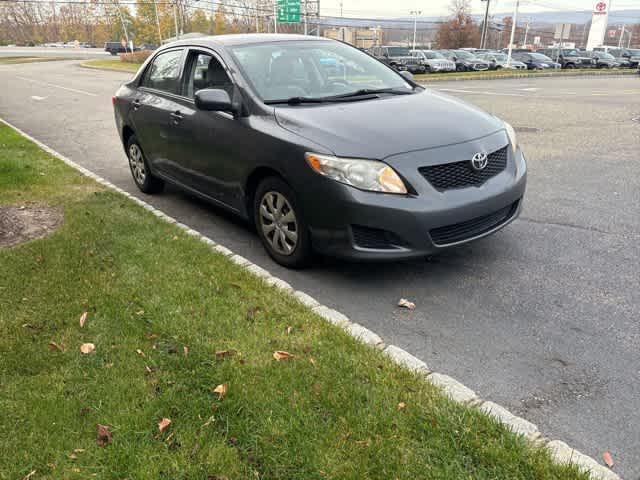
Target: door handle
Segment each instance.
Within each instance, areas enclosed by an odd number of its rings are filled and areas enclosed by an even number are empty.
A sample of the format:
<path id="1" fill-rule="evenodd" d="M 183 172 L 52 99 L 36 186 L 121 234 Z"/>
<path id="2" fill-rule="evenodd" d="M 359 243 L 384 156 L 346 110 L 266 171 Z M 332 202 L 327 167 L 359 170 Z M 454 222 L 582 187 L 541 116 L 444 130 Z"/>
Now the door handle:
<path id="1" fill-rule="evenodd" d="M 134 111 L 139 109 L 141 105 L 141 101 L 139 99 L 135 99 L 132 103 L 132 104 Z"/>
<path id="2" fill-rule="evenodd" d="M 171 113 L 170 116 L 172 119 L 174 124 L 178 124 L 184 117 L 182 113 L 178 110 L 176 111 Z"/>

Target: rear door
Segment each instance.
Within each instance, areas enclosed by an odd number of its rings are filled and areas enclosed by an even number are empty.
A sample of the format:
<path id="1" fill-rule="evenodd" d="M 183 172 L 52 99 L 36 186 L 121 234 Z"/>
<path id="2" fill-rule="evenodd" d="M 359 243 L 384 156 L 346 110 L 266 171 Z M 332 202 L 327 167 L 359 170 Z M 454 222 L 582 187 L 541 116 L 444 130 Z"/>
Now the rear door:
<path id="1" fill-rule="evenodd" d="M 172 128 L 176 114 L 180 109 L 180 78 L 183 66 L 184 56 L 184 48 L 179 48 L 164 51 L 156 55 L 145 71 L 132 106 L 132 118 L 135 131 L 147 159 L 153 171 L 177 180 L 184 179 L 183 167 L 176 158 L 171 158 L 169 150 L 173 134 Z"/>

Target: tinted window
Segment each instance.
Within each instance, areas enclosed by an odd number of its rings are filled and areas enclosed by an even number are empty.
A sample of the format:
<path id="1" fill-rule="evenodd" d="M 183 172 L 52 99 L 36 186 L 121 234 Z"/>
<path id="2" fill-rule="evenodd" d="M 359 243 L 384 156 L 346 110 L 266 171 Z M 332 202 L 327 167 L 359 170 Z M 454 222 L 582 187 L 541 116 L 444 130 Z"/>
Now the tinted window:
<path id="1" fill-rule="evenodd" d="M 409 49 L 405 47 L 388 47 L 388 52 L 390 56 L 409 56 Z"/>
<path id="2" fill-rule="evenodd" d="M 212 55 L 193 51 L 190 55 L 186 86 L 186 96 L 193 98 L 194 94 L 199 90 L 207 88 L 221 89 L 226 90 L 229 95 L 232 96 L 233 85 L 223 65 Z"/>
<path id="3" fill-rule="evenodd" d="M 181 62 L 183 50 L 175 50 L 159 54 L 153 61 L 146 71 L 142 82 L 142 86 L 177 94 L 179 91 L 179 78 Z"/>

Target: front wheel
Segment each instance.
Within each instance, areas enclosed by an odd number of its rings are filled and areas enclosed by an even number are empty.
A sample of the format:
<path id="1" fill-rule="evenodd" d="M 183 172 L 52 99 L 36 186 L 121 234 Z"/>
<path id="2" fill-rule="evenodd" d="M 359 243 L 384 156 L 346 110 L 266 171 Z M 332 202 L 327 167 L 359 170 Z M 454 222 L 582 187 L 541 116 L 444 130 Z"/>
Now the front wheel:
<path id="1" fill-rule="evenodd" d="M 254 222 L 260 238 L 268 254 L 278 263 L 289 268 L 302 268 L 309 265 L 312 257 L 311 241 L 307 224 L 300 209 L 295 193 L 288 184 L 278 177 L 268 177 L 261 182 L 256 191 L 254 199 Z"/>

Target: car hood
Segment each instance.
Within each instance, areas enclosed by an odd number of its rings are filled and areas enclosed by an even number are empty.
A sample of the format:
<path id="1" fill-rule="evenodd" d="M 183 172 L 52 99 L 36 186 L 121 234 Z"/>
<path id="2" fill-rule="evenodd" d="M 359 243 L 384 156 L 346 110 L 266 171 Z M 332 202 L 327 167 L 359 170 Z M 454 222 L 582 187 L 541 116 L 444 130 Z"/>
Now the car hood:
<path id="1" fill-rule="evenodd" d="M 495 117 L 454 97 L 425 90 L 412 95 L 386 95 L 377 99 L 342 103 L 312 104 L 292 106 L 278 106 L 274 108 L 276 118 L 281 127 L 323 146 L 338 156 L 362 158 L 382 159 L 395 154 L 460 143 L 489 135 L 503 128 L 503 123 Z"/>

